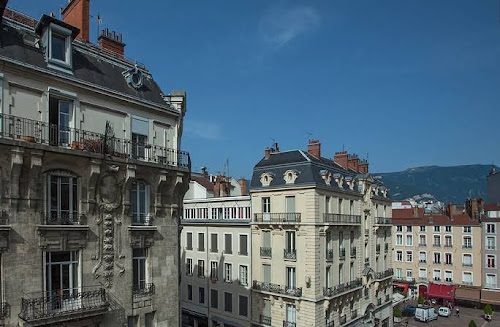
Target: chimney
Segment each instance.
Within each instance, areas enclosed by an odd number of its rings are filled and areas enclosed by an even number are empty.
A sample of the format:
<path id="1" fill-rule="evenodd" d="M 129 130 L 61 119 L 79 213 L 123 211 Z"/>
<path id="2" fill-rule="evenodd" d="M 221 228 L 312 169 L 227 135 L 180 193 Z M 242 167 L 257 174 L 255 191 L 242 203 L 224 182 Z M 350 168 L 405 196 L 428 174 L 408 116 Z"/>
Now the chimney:
<path id="1" fill-rule="evenodd" d="M 359 170 L 359 159 L 357 155 L 355 154 L 351 155 L 348 155 L 348 168 L 353 170 L 356 172 L 360 171 Z"/>
<path id="2" fill-rule="evenodd" d="M 100 35 L 98 39 L 100 47 L 106 49 L 115 53 L 121 56 L 124 56 L 124 51 L 125 45 L 122 41 L 122 34 L 116 33 L 115 31 L 111 31 L 107 28 L 102 30 Z"/>
<path id="3" fill-rule="evenodd" d="M 269 159 L 271 153 L 271 149 L 268 147 L 266 147 L 265 150 L 265 159 Z"/>
<path id="4" fill-rule="evenodd" d="M 89 42 L 89 17 L 90 0 L 69 0 L 65 8 L 63 9 L 62 14 L 63 21 L 67 23 L 80 29 L 80 31 L 77 38 L 85 42 Z"/>
<path id="5" fill-rule="evenodd" d="M 238 184 L 240 185 L 241 193 L 242 197 L 243 195 L 247 195 L 247 181 L 243 177 L 239 179 L 238 180 Z"/>
<path id="6" fill-rule="evenodd" d="M 343 152 L 336 152 L 334 155 L 334 162 L 346 169 L 347 169 L 348 165 L 348 155 L 346 151 L 341 151 Z"/>
<path id="7" fill-rule="evenodd" d="M 309 140 L 308 145 L 308 153 L 317 158 L 320 158 L 321 156 L 321 145 L 319 140 Z"/>
<path id="8" fill-rule="evenodd" d="M 363 174 L 367 174 L 369 170 L 368 169 L 368 161 L 366 160 L 360 160 L 359 163 L 358 168 L 358 172 Z"/>

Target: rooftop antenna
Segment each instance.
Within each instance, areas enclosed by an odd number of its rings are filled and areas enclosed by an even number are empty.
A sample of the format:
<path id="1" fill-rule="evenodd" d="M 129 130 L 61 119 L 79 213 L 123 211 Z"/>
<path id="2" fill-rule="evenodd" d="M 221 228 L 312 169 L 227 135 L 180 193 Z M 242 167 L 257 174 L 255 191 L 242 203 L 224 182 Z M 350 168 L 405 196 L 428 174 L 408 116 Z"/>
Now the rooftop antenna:
<path id="1" fill-rule="evenodd" d="M 97 39 L 99 38 L 100 34 L 100 27 L 102 24 L 103 23 L 102 18 L 99 12 L 98 11 L 96 19 L 97 21 L 97 36 L 96 34 Z M 90 15 L 90 17 L 94 18 L 95 17 L 94 15 Z"/>
<path id="2" fill-rule="evenodd" d="M 306 132 L 306 133 L 308 136 L 308 141 L 312 140 L 312 136 L 313 134 L 309 132 Z"/>

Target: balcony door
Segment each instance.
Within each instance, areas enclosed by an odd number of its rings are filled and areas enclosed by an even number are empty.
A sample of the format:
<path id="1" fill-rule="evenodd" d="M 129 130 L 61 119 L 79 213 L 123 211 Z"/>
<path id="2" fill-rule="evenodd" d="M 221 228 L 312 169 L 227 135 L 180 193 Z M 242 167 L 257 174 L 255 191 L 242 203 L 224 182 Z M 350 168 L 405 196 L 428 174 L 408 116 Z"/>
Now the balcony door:
<path id="1" fill-rule="evenodd" d="M 49 141 L 51 145 L 70 147 L 70 123 L 72 120 L 72 102 L 67 100 L 60 99 L 50 96 L 49 103 Z M 38 135 L 32 135 L 37 139 Z M 35 134 L 38 132 L 34 130 Z"/>
<path id="2" fill-rule="evenodd" d="M 78 221 L 78 189 L 77 178 L 63 171 L 48 175 L 47 184 L 47 212 L 46 223 L 51 224 L 72 224 Z"/>
<path id="3" fill-rule="evenodd" d="M 296 324 L 296 309 L 295 305 L 289 304 L 287 304 L 286 309 L 286 322 L 292 324 Z"/>
<path id="4" fill-rule="evenodd" d="M 263 197 L 262 200 L 262 207 L 263 217 L 263 221 L 270 221 L 271 217 L 270 212 L 271 214 L 271 206 L 270 197 Z"/>
<path id="5" fill-rule="evenodd" d="M 132 154 L 133 158 L 138 159 L 145 160 L 149 157 L 147 152 L 148 148 L 149 122 L 147 118 L 133 116 L 131 119 L 132 123 L 131 130 L 132 130 L 131 134 L 132 138 Z"/>
<path id="6" fill-rule="evenodd" d="M 296 213 L 295 204 L 295 196 L 286 196 L 285 199 L 286 221 L 295 221 L 295 211 Z"/>
<path id="7" fill-rule="evenodd" d="M 286 249 L 288 253 L 290 253 L 294 252 L 296 248 L 295 245 L 295 232 L 293 231 L 286 231 Z"/>
<path id="8" fill-rule="evenodd" d="M 286 285 L 288 289 L 295 289 L 296 287 L 296 271 L 295 267 L 287 267 L 286 270 L 286 280 L 287 284 Z"/>
<path id="9" fill-rule="evenodd" d="M 46 295 L 48 303 L 47 308 L 48 311 L 57 311 L 72 310 L 76 309 L 81 305 L 80 300 L 77 295 L 79 294 L 78 251 L 65 251 L 61 252 L 46 252 Z"/>

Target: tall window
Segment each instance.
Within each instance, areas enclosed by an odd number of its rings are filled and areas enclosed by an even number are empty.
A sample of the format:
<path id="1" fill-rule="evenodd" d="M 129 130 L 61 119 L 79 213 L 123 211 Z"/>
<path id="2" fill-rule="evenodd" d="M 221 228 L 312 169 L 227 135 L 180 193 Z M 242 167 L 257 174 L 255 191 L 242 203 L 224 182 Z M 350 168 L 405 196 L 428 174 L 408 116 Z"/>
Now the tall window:
<path id="1" fill-rule="evenodd" d="M 218 262 L 216 261 L 211 261 L 210 266 L 210 278 L 213 279 L 217 280 L 218 278 Z"/>
<path id="2" fill-rule="evenodd" d="M 224 253 L 227 254 L 232 254 L 232 234 L 225 234 L 225 240 L 224 244 L 225 248 Z"/>
<path id="3" fill-rule="evenodd" d="M 489 250 L 494 250 L 496 247 L 496 238 L 494 237 L 488 236 L 486 239 L 486 248 Z"/>
<path id="4" fill-rule="evenodd" d="M 239 255 L 247 256 L 248 254 L 248 235 L 239 235 Z"/>
<path id="5" fill-rule="evenodd" d="M 146 272 L 147 248 L 133 248 L 133 283 L 134 291 L 140 292 L 146 289 L 146 285 L 147 279 Z"/>
<path id="6" fill-rule="evenodd" d="M 132 223 L 135 225 L 149 225 L 149 186 L 142 182 L 137 182 L 132 184 L 131 195 L 132 217 Z"/>
<path id="7" fill-rule="evenodd" d="M 472 266 L 472 255 L 470 254 L 463 254 L 463 258 L 462 263 L 463 266 Z"/>
<path id="8" fill-rule="evenodd" d="M 200 304 L 204 304 L 205 302 L 205 289 L 203 287 L 199 287 L 199 302 Z"/>
<path id="9" fill-rule="evenodd" d="M 406 261 L 408 262 L 412 262 L 413 260 L 413 255 L 412 251 L 407 251 L 406 254 L 407 258 L 406 256 Z"/>
<path id="10" fill-rule="evenodd" d="M 445 247 L 452 247 L 452 237 L 448 235 L 446 236 L 445 237 Z"/>
<path id="11" fill-rule="evenodd" d="M 436 264 L 440 264 L 441 262 L 441 253 L 439 252 L 435 252 L 434 255 L 434 263 Z"/>
<path id="12" fill-rule="evenodd" d="M 452 254 L 450 253 L 445 253 L 445 264 L 451 265 L 452 263 Z"/>
<path id="13" fill-rule="evenodd" d="M 198 251 L 202 251 L 201 252 L 205 251 L 204 234 L 205 233 L 198 233 Z"/>
<path id="14" fill-rule="evenodd" d="M 272 218 L 270 217 L 271 209 L 271 204 L 270 197 L 263 197 L 262 200 L 262 205 L 263 219 L 264 221 L 268 221 Z"/>
<path id="15" fill-rule="evenodd" d="M 211 252 L 218 252 L 218 234 L 211 234 Z"/>
<path id="16" fill-rule="evenodd" d="M 229 282 L 228 283 L 232 282 L 232 264 L 230 263 L 225 263 L 224 266 L 224 278 L 225 282 Z"/>
<path id="17" fill-rule="evenodd" d="M 70 123 L 72 120 L 72 112 L 73 102 L 61 99 L 50 96 L 49 101 L 49 128 L 48 132 L 49 136 L 49 143 L 52 145 L 67 147 L 71 146 L 71 139 L 70 139 L 72 135 L 70 127 Z M 38 135 L 34 135 L 35 137 Z"/>
<path id="18" fill-rule="evenodd" d="M 472 248 L 472 238 L 470 236 L 467 236 L 463 237 L 463 248 Z"/>
<path id="19" fill-rule="evenodd" d="M 441 270 L 437 269 L 433 270 L 433 279 L 436 281 L 440 281 L 441 279 Z"/>
<path id="20" fill-rule="evenodd" d="M 193 240 L 192 236 L 193 236 L 192 232 L 187 232 L 186 237 L 187 235 L 186 240 L 186 249 L 188 250 L 192 250 L 193 248 Z"/>
<path id="21" fill-rule="evenodd" d="M 445 281 L 447 282 L 451 282 L 453 281 L 452 272 L 453 271 L 446 270 L 444 275 L 445 277 Z"/>
<path id="22" fill-rule="evenodd" d="M 78 293 L 79 281 L 79 256 L 78 251 L 66 251 L 62 252 L 46 252 L 46 289 L 49 295 L 65 298 L 68 298 Z"/>
<path id="23" fill-rule="evenodd" d="M 192 300 L 193 299 L 192 290 L 192 285 L 187 285 L 187 294 L 188 300 Z"/>
<path id="24" fill-rule="evenodd" d="M 419 245 L 422 246 L 426 246 L 426 236 L 424 235 L 419 235 Z"/>
<path id="25" fill-rule="evenodd" d="M 402 246 L 403 244 L 403 235 L 399 234 L 397 234 L 396 237 L 396 245 L 398 246 Z"/>
<path id="26" fill-rule="evenodd" d="M 248 297 L 243 295 L 239 295 L 239 315 L 244 316 L 248 316 Z"/>
<path id="27" fill-rule="evenodd" d="M 433 246 L 436 247 L 440 247 L 441 245 L 441 241 L 440 243 L 441 237 L 438 235 L 434 235 L 433 237 L 434 241 Z"/>
<path id="28" fill-rule="evenodd" d="M 214 289 L 211 289 L 211 294 L 210 298 L 211 302 L 211 307 L 217 309 L 218 307 L 218 290 Z"/>
<path id="29" fill-rule="evenodd" d="M 270 283 L 271 281 L 271 265 L 265 264 L 262 265 L 263 282 L 266 283 Z"/>
<path id="30" fill-rule="evenodd" d="M 413 246 L 413 239 L 412 235 L 406 235 L 406 246 Z"/>
<path id="31" fill-rule="evenodd" d="M 396 261 L 401 262 L 403 261 L 403 252 L 401 251 L 397 251 L 396 254 Z"/>
<path id="32" fill-rule="evenodd" d="M 325 212 L 326 214 L 330 213 L 330 199 L 332 199 L 328 196 L 325 196 Z"/>
<path id="33" fill-rule="evenodd" d="M 203 278 L 205 277 L 204 260 L 198 260 L 198 277 Z"/>
<path id="34" fill-rule="evenodd" d="M 285 245 L 287 252 L 291 252 L 295 251 L 295 232 L 293 231 L 286 231 L 286 236 Z"/>
<path id="35" fill-rule="evenodd" d="M 232 312 L 232 293 L 225 292 L 224 295 L 224 307 L 226 312 Z"/>
<path id="36" fill-rule="evenodd" d="M 239 270 L 240 268 L 239 274 L 240 284 L 244 286 L 247 286 L 248 284 L 248 266 L 240 265 Z"/>
<path id="37" fill-rule="evenodd" d="M 287 288 L 292 289 L 294 289 L 296 286 L 296 271 L 294 267 L 287 267 L 286 270 L 287 277 L 286 275 Z"/>
<path id="38" fill-rule="evenodd" d="M 51 175 L 48 176 L 48 205 L 47 205 L 49 214 L 47 217 L 47 224 L 72 224 L 78 222 L 78 183 L 77 178 L 70 175 L 63 176 L 64 172 L 61 172 L 61 175 L 57 174 Z"/>
<path id="39" fill-rule="evenodd" d="M 186 274 L 191 276 L 193 273 L 193 260 L 191 258 L 187 258 L 186 267 Z"/>
<path id="40" fill-rule="evenodd" d="M 287 213 L 294 213 L 296 212 L 295 205 L 295 196 L 286 196 L 285 199 L 285 209 Z"/>
<path id="41" fill-rule="evenodd" d="M 426 252 L 420 252 L 419 255 L 419 262 L 424 263 L 426 263 Z"/>
<path id="42" fill-rule="evenodd" d="M 496 256 L 494 255 L 487 255 L 486 260 L 488 269 L 489 268 L 496 268 Z"/>
<path id="43" fill-rule="evenodd" d="M 147 146 L 149 130 L 149 122 L 147 118 L 137 117 L 132 117 L 132 156 L 137 159 L 143 159 L 147 158 Z"/>
<path id="44" fill-rule="evenodd" d="M 296 323 L 296 309 L 295 305 L 289 304 L 287 304 L 286 307 L 286 322 L 290 323 L 287 325 L 295 325 Z"/>

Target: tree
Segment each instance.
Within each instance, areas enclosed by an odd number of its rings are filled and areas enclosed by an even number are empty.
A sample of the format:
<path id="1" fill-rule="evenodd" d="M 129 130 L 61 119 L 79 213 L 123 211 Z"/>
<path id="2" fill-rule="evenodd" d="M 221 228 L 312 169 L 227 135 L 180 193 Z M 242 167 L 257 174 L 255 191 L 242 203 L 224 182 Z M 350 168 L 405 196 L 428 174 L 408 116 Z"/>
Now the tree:
<path id="1" fill-rule="evenodd" d="M 396 307 L 393 309 L 393 313 L 394 317 L 402 317 L 402 310 L 400 308 Z"/>
<path id="2" fill-rule="evenodd" d="M 418 304 L 422 304 L 420 305 L 424 304 L 424 300 L 425 301 L 422 295 L 419 295 L 418 300 Z"/>
<path id="3" fill-rule="evenodd" d="M 484 313 L 487 314 L 492 315 L 493 311 L 491 306 L 492 305 L 488 304 L 484 307 Z"/>
<path id="4" fill-rule="evenodd" d="M 470 321 L 468 326 L 471 327 L 477 327 L 477 325 L 474 320 L 472 320 Z"/>

